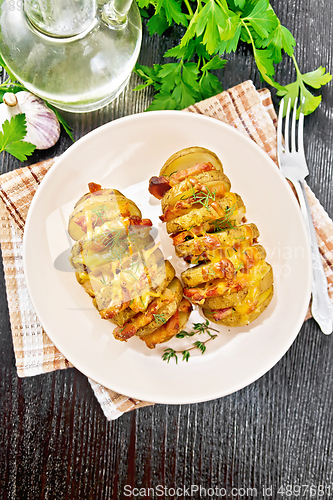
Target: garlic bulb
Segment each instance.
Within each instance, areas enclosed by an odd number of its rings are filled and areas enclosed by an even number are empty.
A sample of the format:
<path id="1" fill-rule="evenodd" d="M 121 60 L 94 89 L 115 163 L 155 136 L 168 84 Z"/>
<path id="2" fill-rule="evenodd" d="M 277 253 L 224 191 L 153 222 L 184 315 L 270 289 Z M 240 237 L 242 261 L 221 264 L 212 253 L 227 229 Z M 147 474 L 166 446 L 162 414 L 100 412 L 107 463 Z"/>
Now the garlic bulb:
<path id="1" fill-rule="evenodd" d="M 10 120 L 12 116 L 21 113 L 25 113 L 27 126 L 27 133 L 23 141 L 30 142 L 36 146 L 36 149 L 47 149 L 51 147 L 58 141 L 60 134 L 60 124 L 54 112 L 44 104 L 42 100 L 29 92 L 25 91 L 21 91 L 15 94 L 13 93 L 5 93 L 3 97 L 3 102 L 0 106 L 0 125 L 7 119 Z"/>

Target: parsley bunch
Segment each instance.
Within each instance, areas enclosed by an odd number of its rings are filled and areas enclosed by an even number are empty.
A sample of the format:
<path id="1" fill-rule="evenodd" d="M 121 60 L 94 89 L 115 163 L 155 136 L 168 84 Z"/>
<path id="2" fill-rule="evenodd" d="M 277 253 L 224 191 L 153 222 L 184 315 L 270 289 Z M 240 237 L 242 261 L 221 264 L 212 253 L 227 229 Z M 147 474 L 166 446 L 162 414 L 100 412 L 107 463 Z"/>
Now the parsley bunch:
<path id="1" fill-rule="evenodd" d="M 157 34 L 162 35 L 166 29 L 175 24 L 182 26 L 184 33 L 179 44 L 166 52 L 163 57 L 174 57 L 177 62 L 162 64 L 155 64 L 152 68 L 138 64 L 134 70 L 144 80 L 144 84 L 137 86 L 135 90 L 140 90 L 153 84 L 156 94 L 148 110 L 167 109 L 182 109 L 196 102 L 214 95 L 223 90 L 219 80 L 211 71 L 223 68 L 226 62 L 221 56 L 236 51 L 241 41 L 251 45 L 257 67 L 263 80 L 278 90 L 277 95 L 292 99 L 292 104 L 298 96 L 300 104 L 304 99 L 304 114 L 309 114 L 317 108 L 321 101 L 321 96 L 314 96 L 306 86 L 318 89 L 330 81 L 332 77 L 323 67 L 302 75 L 294 55 L 295 39 L 288 29 L 281 24 L 268 0 L 198 0 L 194 1 L 184 0 L 137 0 L 142 17 L 149 18 L 147 25 L 150 35 Z M 297 79 L 284 87 L 274 80 L 275 70 L 274 65 L 281 61 L 283 51 L 291 57 L 296 69 Z"/>

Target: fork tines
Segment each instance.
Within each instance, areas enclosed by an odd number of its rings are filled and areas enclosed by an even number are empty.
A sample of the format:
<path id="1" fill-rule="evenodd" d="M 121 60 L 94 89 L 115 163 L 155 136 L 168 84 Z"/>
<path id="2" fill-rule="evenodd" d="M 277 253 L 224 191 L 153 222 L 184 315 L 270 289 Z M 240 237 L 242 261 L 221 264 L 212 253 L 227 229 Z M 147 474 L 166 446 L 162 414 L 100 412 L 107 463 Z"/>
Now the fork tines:
<path id="1" fill-rule="evenodd" d="M 304 116 L 303 111 L 305 98 L 303 97 L 301 105 L 299 111 L 299 119 L 297 135 L 297 146 L 296 143 L 296 124 L 298 111 L 297 106 L 298 102 L 298 98 L 296 97 L 294 102 L 292 119 L 291 126 L 291 150 L 289 144 L 289 137 L 291 105 L 291 98 L 288 99 L 285 120 L 284 133 L 278 133 L 277 138 L 277 143 L 278 151 L 289 152 L 299 152 L 304 154 L 303 129 L 304 120 Z M 284 97 L 280 102 L 279 108 L 278 121 L 278 131 L 282 132 L 282 123 L 284 111 L 285 103 Z M 284 144 L 283 142 L 282 135 L 284 138 Z"/>

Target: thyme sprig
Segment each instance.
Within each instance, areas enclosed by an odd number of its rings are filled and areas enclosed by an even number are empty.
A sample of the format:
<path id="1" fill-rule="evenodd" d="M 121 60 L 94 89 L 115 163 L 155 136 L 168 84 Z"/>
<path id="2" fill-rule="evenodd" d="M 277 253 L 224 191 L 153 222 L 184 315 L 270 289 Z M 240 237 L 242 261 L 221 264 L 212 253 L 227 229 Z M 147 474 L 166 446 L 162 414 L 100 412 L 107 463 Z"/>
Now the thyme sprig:
<path id="1" fill-rule="evenodd" d="M 192 331 L 188 332 L 184 330 L 180 331 L 176 336 L 176 338 L 181 338 L 192 337 L 197 334 L 208 334 L 209 338 L 204 341 L 196 341 L 192 343 L 192 346 L 187 349 L 183 350 L 177 350 L 170 348 L 165 349 L 161 359 L 169 363 L 172 358 L 175 359 L 176 364 L 178 364 L 178 354 L 182 355 L 182 361 L 188 362 L 190 357 L 190 351 L 195 349 L 199 349 L 203 355 L 206 350 L 206 345 L 208 341 L 214 340 L 217 336 L 217 334 L 212 334 L 210 330 L 217 332 L 219 331 L 209 326 L 209 321 L 207 320 L 203 323 L 194 323 Z"/>

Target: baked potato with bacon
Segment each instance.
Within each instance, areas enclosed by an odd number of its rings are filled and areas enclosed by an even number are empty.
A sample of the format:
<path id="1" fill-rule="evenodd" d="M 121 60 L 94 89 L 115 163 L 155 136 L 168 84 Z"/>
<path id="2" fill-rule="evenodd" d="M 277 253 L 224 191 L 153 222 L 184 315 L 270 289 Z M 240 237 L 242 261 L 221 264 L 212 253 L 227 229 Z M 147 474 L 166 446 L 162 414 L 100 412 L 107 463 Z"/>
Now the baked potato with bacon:
<path id="1" fill-rule="evenodd" d="M 143 219 L 140 211 L 136 205 L 117 190 L 103 189 L 99 184 L 89 183 L 89 190 L 76 204 L 69 220 L 68 230 L 69 234 L 75 242 L 71 250 L 70 261 L 76 272 L 77 281 L 91 297 L 102 319 L 110 321 L 117 325 L 112 334 L 117 340 L 126 341 L 136 335 L 150 348 L 154 348 L 156 344 L 167 341 L 179 332 L 185 325 L 192 309 L 191 303 L 183 295 L 183 287 L 179 279 L 175 277 L 175 271 L 171 263 L 166 260 L 150 234 L 152 223 L 150 219 Z"/>
<path id="2" fill-rule="evenodd" d="M 201 306 L 206 317 L 216 323 L 234 327 L 247 325 L 256 319 L 270 303 L 274 292 L 272 267 L 266 261 L 266 253 L 264 248 L 258 244 L 259 230 L 255 224 L 247 223 L 245 217 L 246 209 L 242 199 L 237 193 L 230 192 L 231 186 L 230 180 L 224 173 L 222 164 L 216 154 L 202 147 L 192 147 L 181 150 L 170 157 L 163 166 L 158 177 L 151 177 L 149 184 L 149 190 L 152 195 L 161 200 L 162 210 L 161 220 L 166 223 L 166 229 L 173 241 L 176 255 L 192 265 L 180 275 L 184 284 L 184 295 L 194 303 Z"/>

